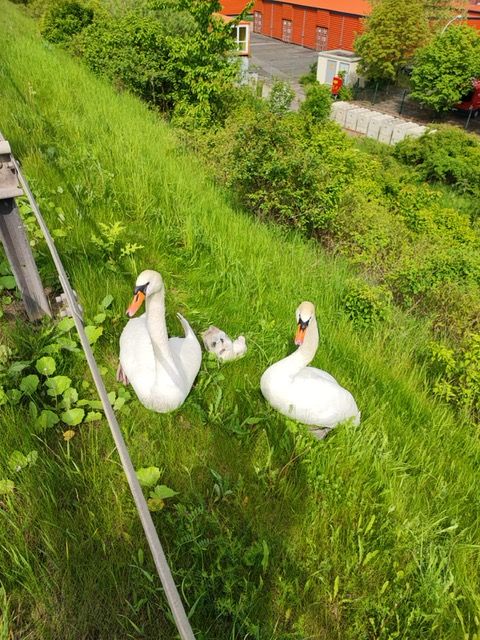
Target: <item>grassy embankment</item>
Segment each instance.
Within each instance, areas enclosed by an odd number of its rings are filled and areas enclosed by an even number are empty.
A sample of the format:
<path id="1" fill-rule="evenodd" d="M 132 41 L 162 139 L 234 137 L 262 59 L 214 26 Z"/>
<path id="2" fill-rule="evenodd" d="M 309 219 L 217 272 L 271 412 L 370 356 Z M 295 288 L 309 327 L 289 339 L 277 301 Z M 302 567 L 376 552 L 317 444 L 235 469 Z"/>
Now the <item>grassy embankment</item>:
<path id="1" fill-rule="evenodd" d="M 250 349 L 245 359 L 219 368 L 205 361 L 198 381 L 183 408 L 167 417 L 145 411 L 134 398 L 120 420 L 136 467 L 156 465 L 163 469 L 162 481 L 180 493 L 154 516 L 199 639 L 250 638 L 475 638 L 479 616 L 478 498 L 476 488 L 479 447 L 475 434 L 425 395 L 423 373 L 413 363 L 413 354 L 424 346 L 425 334 L 421 324 L 398 315 L 376 332 L 354 331 L 341 313 L 340 300 L 349 271 L 346 263 L 326 257 L 314 244 L 254 221 L 229 208 L 193 156 L 185 155 L 164 123 L 132 97 L 118 95 L 71 60 L 40 41 L 31 22 L 4 0 L 0 0 L 0 26 L 4 35 L 0 66 L 0 130 L 11 143 L 38 195 L 50 226 L 68 231 L 57 243 L 73 284 L 90 318 L 106 293 L 114 296 L 114 311 L 96 348 L 97 358 L 107 369 L 107 386 L 115 390 L 116 345 L 137 271 L 147 267 L 161 270 L 167 286 L 168 323 L 173 333 L 180 329 L 174 314 L 180 309 L 198 332 L 214 322 L 234 336 L 244 332 Z M 80 425 L 73 440 L 65 444 L 60 426 L 38 433 L 23 403 L 1 408 L 0 477 L 14 480 L 16 492 L 3 497 L 0 513 L 1 638 L 61 639 L 171 638 L 175 635 L 105 422 Z M 322 340 L 314 364 L 331 372 L 354 393 L 363 414 L 361 428 L 341 427 L 325 442 L 317 443 L 265 406 L 257 385 L 264 367 L 292 350 L 293 312 L 303 298 L 316 302 Z M 1 341 L 13 348 L 17 359 L 35 358 L 47 340 L 45 332 L 4 317 L 1 326 Z M 100 250 L 90 237 L 117 220 L 127 226 L 117 245 L 133 241 L 145 246 L 130 258 L 121 259 L 115 248 Z M 39 452 L 36 464 L 14 473 L 6 465 L 12 450 Z M 79 358 L 56 356 L 58 369 L 79 383 L 86 370 Z M 40 246 L 37 254 L 47 281 L 52 281 L 52 269 Z"/>

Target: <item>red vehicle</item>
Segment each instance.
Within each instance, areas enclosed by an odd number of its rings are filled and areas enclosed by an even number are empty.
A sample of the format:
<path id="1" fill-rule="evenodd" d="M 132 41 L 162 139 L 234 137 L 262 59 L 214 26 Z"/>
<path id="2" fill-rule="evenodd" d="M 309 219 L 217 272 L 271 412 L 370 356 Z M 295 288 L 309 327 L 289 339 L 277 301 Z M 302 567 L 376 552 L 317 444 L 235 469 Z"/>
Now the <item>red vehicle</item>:
<path id="1" fill-rule="evenodd" d="M 467 112 L 472 111 L 472 117 L 477 117 L 480 113 L 480 79 L 476 79 L 472 81 L 472 88 L 467 95 L 462 98 L 462 101 L 455 106 L 455 109 Z"/>

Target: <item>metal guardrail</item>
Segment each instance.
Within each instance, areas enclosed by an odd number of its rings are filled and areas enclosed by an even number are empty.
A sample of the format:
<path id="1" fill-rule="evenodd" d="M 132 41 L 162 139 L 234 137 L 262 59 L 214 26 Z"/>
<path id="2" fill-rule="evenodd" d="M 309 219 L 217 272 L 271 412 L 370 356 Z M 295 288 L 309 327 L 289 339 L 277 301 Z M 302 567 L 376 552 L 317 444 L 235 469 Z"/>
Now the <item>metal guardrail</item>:
<path id="1" fill-rule="evenodd" d="M 20 169 L 15 157 L 10 152 L 9 161 L 11 165 L 8 170 L 14 169 L 22 188 L 30 203 L 37 222 L 41 229 L 55 265 L 64 294 L 71 311 L 84 353 L 104 409 L 105 414 L 144 530 L 153 558 L 160 579 L 177 628 L 182 640 L 195 640 L 193 632 L 174 581 L 147 504 L 130 458 L 128 450 L 114 412 L 108 398 L 107 392 L 83 326 L 82 314 L 51 235 L 41 213 L 28 184 Z M 10 183 L 9 188 L 14 188 Z M 17 195 L 22 193 L 17 191 Z"/>

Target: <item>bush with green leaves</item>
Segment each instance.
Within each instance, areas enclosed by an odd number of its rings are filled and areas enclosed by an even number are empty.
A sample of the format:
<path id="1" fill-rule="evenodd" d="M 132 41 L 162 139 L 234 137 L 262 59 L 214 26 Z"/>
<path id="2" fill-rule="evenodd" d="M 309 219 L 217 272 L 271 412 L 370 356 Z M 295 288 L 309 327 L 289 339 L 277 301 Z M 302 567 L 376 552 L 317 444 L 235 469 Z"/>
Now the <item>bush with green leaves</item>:
<path id="1" fill-rule="evenodd" d="M 465 132 L 457 127 L 447 125 L 437 126 L 435 131 L 430 131 L 415 139 L 408 137 L 395 146 L 395 155 L 405 163 L 411 166 L 415 166 L 420 175 L 426 180 L 442 182 L 453 186 L 460 191 L 477 196 L 480 195 L 480 142 L 476 136 Z"/>
<path id="2" fill-rule="evenodd" d="M 385 287 L 376 286 L 370 285 L 363 281 L 359 280 L 351 283 L 343 297 L 343 305 L 346 313 L 350 320 L 359 326 L 366 327 L 371 327 L 378 323 L 387 319 L 391 311 L 391 301 L 392 297 L 390 291 Z"/>
<path id="3" fill-rule="evenodd" d="M 268 98 L 268 103 L 271 111 L 275 114 L 280 116 L 283 115 L 289 111 L 291 104 L 295 96 L 295 92 L 288 82 L 276 81 L 271 88 Z"/>
<path id="4" fill-rule="evenodd" d="M 306 95 L 305 100 L 301 103 L 300 112 L 317 123 L 325 122 L 329 118 L 331 109 L 332 100 L 330 87 L 316 82 L 306 86 Z"/>
<path id="5" fill-rule="evenodd" d="M 420 0 L 381 0 L 374 3 L 370 16 L 366 19 L 364 32 L 357 37 L 354 44 L 355 52 L 361 57 L 360 66 L 361 73 L 374 82 L 390 82 L 395 81 L 399 72 L 411 59 L 416 49 L 427 41 L 429 32 L 424 3 Z"/>
<path id="6" fill-rule="evenodd" d="M 439 34 L 425 46 L 417 51 L 411 76 L 411 84 L 413 89 L 410 96 L 438 112 L 450 110 L 471 88 L 472 79 L 480 76 L 480 33 L 473 27 L 452 25 Z"/>
<path id="7" fill-rule="evenodd" d="M 150 13 L 131 11 L 118 17 L 96 21 L 83 31 L 74 44 L 75 51 L 84 58 L 87 64 L 95 73 L 108 77 L 117 88 L 131 91 L 143 99 L 169 113 L 175 112 L 177 120 L 194 125 L 205 125 L 221 115 L 226 99 L 238 72 L 238 65 L 229 59 L 228 52 L 231 48 L 232 36 L 223 23 L 205 9 L 201 12 L 192 13 L 185 8 L 173 4 L 167 8 Z"/>
<path id="8" fill-rule="evenodd" d="M 443 343 L 431 343 L 430 358 L 431 371 L 435 379 L 433 387 L 434 394 L 446 401 L 461 407 L 465 410 L 475 419 L 480 419 L 480 334 L 474 333 L 468 335 L 462 344 L 456 348 L 451 348 Z"/>
<path id="9" fill-rule="evenodd" d="M 264 102 L 258 101 L 235 110 L 227 120 L 225 128 L 211 136 L 209 148 L 215 147 L 216 151 L 214 160 L 217 172 L 228 186 L 232 188 L 245 207 L 256 216 L 292 226 L 308 235 L 318 237 L 330 234 L 334 230 L 337 208 L 344 195 L 345 188 L 357 171 L 362 171 L 358 155 L 336 125 L 332 121 L 319 126 L 315 121 L 305 120 L 292 112 L 279 119 Z"/>
<path id="10" fill-rule="evenodd" d="M 41 34 L 49 41 L 57 44 L 68 45 L 74 36 L 80 33 L 89 25 L 93 22 L 95 16 L 95 12 L 92 6 L 79 0 L 58 0 L 60 1 L 49 4 L 46 9 L 41 21 Z"/>

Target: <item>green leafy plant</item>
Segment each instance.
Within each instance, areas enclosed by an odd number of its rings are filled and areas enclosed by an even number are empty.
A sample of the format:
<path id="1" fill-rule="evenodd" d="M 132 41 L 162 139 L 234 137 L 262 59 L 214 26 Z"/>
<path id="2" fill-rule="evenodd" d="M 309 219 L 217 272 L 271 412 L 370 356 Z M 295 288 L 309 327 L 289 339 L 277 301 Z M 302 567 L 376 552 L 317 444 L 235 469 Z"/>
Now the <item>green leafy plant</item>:
<path id="1" fill-rule="evenodd" d="M 389 317 L 392 297 L 390 292 L 384 287 L 372 286 L 360 281 L 354 281 L 343 296 L 343 305 L 347 315 L 354 323 L 360 326 L 373 326 L 379 322 L 384 321 Z"/>
<path id="2" fill-rule="evenodd" d="M 365 28 L 362 34 L 357 37 L 354 44 L 355 52 L 361 57 L 360 72 L 374 82 L 395 81 L 400 70 L 412 59 L 417 48 L 424 44 L 428 40 L 429 30 L 424 3 L 420 0 L 381 0 L 373 5 L 373 9 L 370 15 L 365 21 Z"/>
<path id="3" fill-rule="evenodd" d="M 438 112 L 450 110 L 471 88 L 472 79 L 480 76 L 480 35 L 476 29 L 468 26 L 452 25 L 440 33 L 425 46 L 417 51 L 411 76 L 411 82 L 413 89 L 410 96 Z"/>
<path id="4" fill-rule="evenodd" d="M 157 484 L 163 472 L 157 466 L 151 466 L 149 467 L 143 467 L 136 470 L 136 474 L 140 484 L 144 488 L 150 489 L 147 503 L 150 511 L 154 512 L 162 510 L 165 505 L 165 500 L 178 495 L 178 493 L 167 486 L 162 484 Z"/>
<path id="5" fill-rule="evenodd" d="M 313 120 L 317 124 L 324 122 L 329 118 L 331 109 L 332 98 L 330 88 L 329 86 L 317 83 L 314 83 L 306 87 L 306 95 L 305 100 L 301 103 L 300 112 Z"/>
<path id="6" fill-rule="evenodd" d="M 445 125 L 436 127 L 434 131 L 429 131 L 418 139 L 406 138 L 395 146 L 395 155 L 406 164 L 416 167 L 419 173 L 424 179 L 434 182 L 439 182 L 451 185 L 460 192 L 467 193 L 477 197 L 480 193 L 480 143 L 476 136 L 467 133 L 456 127 Z"/>
<path id="7" fill-rule="evenodd" d="M 295 96 L 295 92 L 288 82 L 276 81 L 272 86 L 268 98 L 268 102 L 271 112 L 277 115 L 281 116 L 288 112 Z"/>
<path id="8" fill-rule="evenodd" d="M 113 270 L 123 258 L 133 256 L 135 253 L 144 248 L 143 245 L 126 241 L 124 237 L 126 229 L 126 226 L 119 221 L 116 221 L 111 224 L 99 223 L 99 233 L 91 235 L 91 241 L 93 245 L 100 253 L 105 260 L 108 267 Z"/>
<path id="9" fill-rule="evenodd" d="M 78 0 L 58 0 L 48 5 L 42 18 L 41 25 L 41 31 L 43 36 L 49 41 L 58 44 L 67 45 L 75 35 L 79 33 L 93 22 L 95 13 L 93 7 Z"/>
<path id="10" fill-rule="evenodd" d="M 468 336 L 460 347 L 455 349 L 449 347 L 443 343 L 433 342 L 430 346 L 430 366 L 435 379 L 433 390 L 438 397 L 467 411 L 470 416 L 477 422 L 480 418 L 480 334 L 476 333 Z"/>

